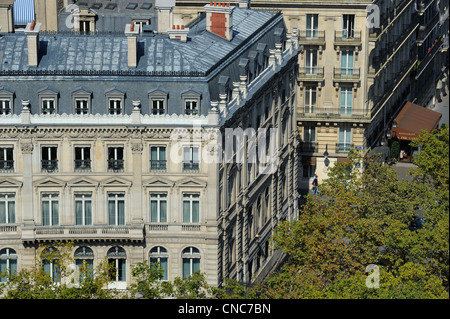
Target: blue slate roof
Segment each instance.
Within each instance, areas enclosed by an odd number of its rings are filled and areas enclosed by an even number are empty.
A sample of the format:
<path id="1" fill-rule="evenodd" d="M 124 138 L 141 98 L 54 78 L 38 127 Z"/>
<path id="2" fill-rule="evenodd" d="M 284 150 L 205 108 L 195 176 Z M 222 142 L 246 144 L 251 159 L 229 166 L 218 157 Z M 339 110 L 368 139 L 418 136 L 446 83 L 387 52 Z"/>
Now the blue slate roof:
<path id="1" fill-rule="evenodd" d="M 189 41 L 185 43 L 177 40 L 169 40 L 168 35 L 138 36 L 138 52 L 139 60 L 137 68 L 131 70 L 134 74 L 151 75 L 162 73 L 166 75 L 179 75 L 180 73 L 204 75 L 219 62 L 242 44 L 253 34 L 270 23 L 274 14 L 270 12 L 240 8 L 234 8 L 232 15 L 234 37 L 230 42 L 216 35 L 206 31 L 206 22 L 204 18 L 191 27 L 188 35 Z M 39 74 L 49 72 L 56 74 L 66 74 L 66 72 L 95 72 L 112 72 L 128 72 L 127 59 L 127 36 L 105 34 L 89 35 L 61 34 L 40 34 L 40 61 L 38 67 L 28 67 L 27 42 L 25 34 L 7 34 L 0 38 L 0 75 L 8 71 L 35 71 Z"/>

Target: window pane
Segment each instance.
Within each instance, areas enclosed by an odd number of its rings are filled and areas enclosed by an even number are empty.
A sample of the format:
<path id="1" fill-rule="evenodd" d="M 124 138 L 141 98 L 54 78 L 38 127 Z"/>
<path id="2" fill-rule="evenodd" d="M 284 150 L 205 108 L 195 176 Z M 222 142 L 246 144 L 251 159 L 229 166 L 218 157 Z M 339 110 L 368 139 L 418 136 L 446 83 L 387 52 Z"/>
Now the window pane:
<path id="1" fill-rule="evenodd" d="M 167 222 L 167 202 L 166 200 L 162 200 L 160 206 L 160 221 L 163 222 Z"/>
<path id="2" fill-rule="evenodd" d="M 118 201 L 118 225 L 125 225 L 125 215 L 124 206 L 124 202 L 125 201 L 122 200 Z"/>
<path id="3" fill-rule="evenodd" d="M 42 206 L 43 224 L 45 226 L 49 226 L 50 224 L 50 216 L 49 207 L 49 203 L 48 201 L 44 201 L 42 202 Z"/>
<path id="4" fill-rule="evenodd" d="M 192 222 L 196 223 L 199 222 L 199 202 L 197 201 L 193 201 L 192 204 L 192 211 L 193 209 L 192 216 Z"/>
<path id="5" fill-rule="evenodd" d="M 52 225 L 59 225 L 59 206 L 57 201 L 52 201 Z"/>
<path id="6" fill-rule="evenodd" d="M 82 225 L 82 203 L 81 201 L 77 201 L 75 202 L 76 218 L 76 225 Z"/>
<path id="7" fill-rule="evenodd" d="M 108 204 L 108 213 L 109 225 L 115 225 L 115 206 L 114 201 L 109 201 Z"/>
<path id="8" fill-rule="evenodd" d="M 183 201 L 183 222 L 190 222 L 190 202 L 188 201 Z"/>
<path id="9" fill-rule="evenodd" d="M 6 203 L 4 202 L 0 202 L 0 223 L 6 223 Z"/>
<path id="10" fill-rule="evenodd" d="M 158 217 L 157 206 L 157 202 L 156 200 L 152 200 L 151 203 L 151 222 L 158 222 Z"/>
<path id="11" fill-rule="evenodd" d="M 190 259 L 186 258 L 183 258 L 183 277 L 187 277 L 191 275 L 190 268 Z"/>
<path id="12" fill-rule="evenodd" d="M 92 225 L 92 202 L 89 200 L 85 202 L 85 225 Z"/>

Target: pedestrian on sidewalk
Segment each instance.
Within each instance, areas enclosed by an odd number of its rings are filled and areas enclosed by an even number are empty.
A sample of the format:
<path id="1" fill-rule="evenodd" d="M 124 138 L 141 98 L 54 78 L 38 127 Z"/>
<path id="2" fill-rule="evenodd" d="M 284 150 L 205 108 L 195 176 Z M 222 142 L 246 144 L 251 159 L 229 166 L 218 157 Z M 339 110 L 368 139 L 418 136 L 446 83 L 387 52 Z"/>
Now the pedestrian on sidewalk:
<path id="1" fill-rule="evenodd" d="M 316 195 L 318 194 L 318 177 L 316 173 L 315 175 L 312 182 L 313 187 L 312 190 L 313 194 Z"/>

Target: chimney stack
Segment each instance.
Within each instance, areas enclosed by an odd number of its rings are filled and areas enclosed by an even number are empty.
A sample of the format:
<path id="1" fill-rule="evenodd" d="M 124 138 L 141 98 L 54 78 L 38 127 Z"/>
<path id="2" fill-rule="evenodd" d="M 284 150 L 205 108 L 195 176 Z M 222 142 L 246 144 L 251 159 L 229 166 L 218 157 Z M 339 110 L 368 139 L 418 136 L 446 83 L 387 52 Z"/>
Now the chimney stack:
<path id="1" fill-rule="evenodd" d="M 187 42 L 187 35 L 189 31 L 189 28 L 185 28 L 184 25 L 173 25 L 172 28 L 168 29 L 167 31 L 169 34 L 169 38 L 172 39 L 177 39 L 181 41 L 182 42 Z"/>
<path id="2" fill-rule="evenodd" d="M 28 62 L 30 67 L 36 67 L 38 66 L 39 58 L 39 32 L 41 25 L 41 23 L 37 23 L 34 19 L 31 23 L 28 23 L 25 29 L 25 34 L 27 35 L 28 53 Z"/>
<path id="3" fill-rule="evenodd" d="M 206 14 L 206 30 L 230 41 L 233 35 L 232 28 L 231 13 L 235 7 L 231 7 L 229 3 L 215 2 L 209 2 L 211 3 L 204 6 Z"/>
<path id="4" fill-rule="evenodd" d="M 134 22 L 130 23 L 132 24 L 126 24 L 125 29 L 125 33 L 127 37 L 128 50 L 128 67 L 131 68 L 136 68 L 138 60 L 137 55 L 137 36 L 139 33 L 139 27 L 134 24 Z"/>
<path id="5" fill-rule="evenodd" d="M 173 24 L 173 10 L 175 6 L 175 0 L 155 0 L 155 7 L 157 11 L 157 33 L 167 33 L 167 30 L 171 29 L 171 28 Z"/>

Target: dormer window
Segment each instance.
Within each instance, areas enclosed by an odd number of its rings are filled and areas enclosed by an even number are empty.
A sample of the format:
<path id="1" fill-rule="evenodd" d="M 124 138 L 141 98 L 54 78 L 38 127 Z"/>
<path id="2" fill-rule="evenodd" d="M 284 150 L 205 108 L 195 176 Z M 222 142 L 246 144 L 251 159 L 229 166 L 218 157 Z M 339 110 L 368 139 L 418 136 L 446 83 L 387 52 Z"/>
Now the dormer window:
<path id="1" fill-rule="evenodd" d="M 55 114 L 56 112 L 55 104 L 55 100 L 51 98 L 45 98 L 41 100 L 41 114 Z"/>
<path id="2" fill-rule="evenodd" d="M 13 113 L 13 99 L 14 91 L 8 89 L 2 86 L 0 86 L 0 115 L 7 115 Z"/>
<path id="3" fill-rule="evenodd" d="M 200 113 L 200 103 L 201 95 L 200 93 L 193 90 L 189 90 L 182 93 L 182 97 L 184 108 L 184 114 L 187 115 L 199 115 Z"/>
<path id="4" fill-rule="evenodd" d="M 113 115 L 119 115 L 124 113 L 124 107 L 125 91 L 117 89 L 118 88 L 112 88 L 114 89 L 110 89 L 105 92 L 107 103 L 108 114 Z"/>
<path id="5" fill-rule="evenodd" d="M 38 91 L 40 104 L 40 113 L 43 114 L 56 114 L 57 112 L 57 103 L 58 91 L 47 86 L 47 87 L 44 88 Z"/>
<path id="6" fill-rule="evenodd" d="M 75 114 L 87 114 L 91 113 L 90 107 L 91 105 L 91 101 L 92 91 L 91 91 L 86 88 L 82 87 L 78 87 L 72 92 L 73 102 Z"/>
<path id="7" fill-rule="evenodd" d="M 81 8 L 74 12 L 73 17 L 74 15 L 74 31 L 77 31 L 81 33 L 89 33 L 95 31 L 95 23 L 96 15 L 92 10 L 85 8 Z"/>
<path id="8" fill-rule="evenodd" d="M 164 91 L 160 90 L 155 90 L 151 91 L 148 93 L 150 104 L 150 114 L 155 115 L 162 115 L 167 113 L 167 109 L 168 93 Z"/>

